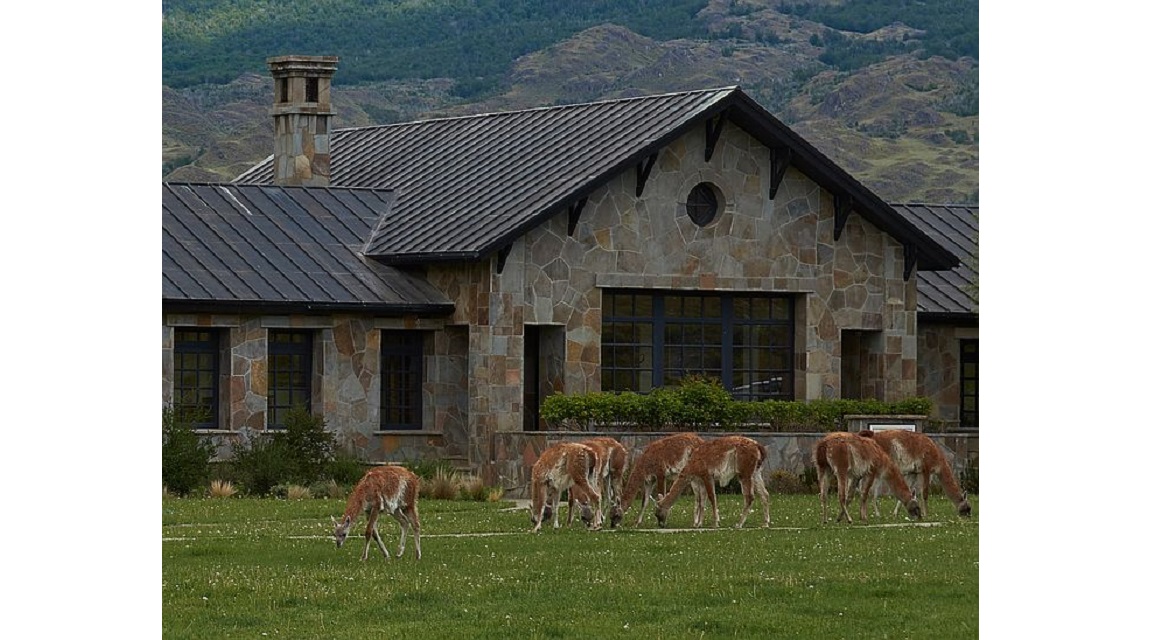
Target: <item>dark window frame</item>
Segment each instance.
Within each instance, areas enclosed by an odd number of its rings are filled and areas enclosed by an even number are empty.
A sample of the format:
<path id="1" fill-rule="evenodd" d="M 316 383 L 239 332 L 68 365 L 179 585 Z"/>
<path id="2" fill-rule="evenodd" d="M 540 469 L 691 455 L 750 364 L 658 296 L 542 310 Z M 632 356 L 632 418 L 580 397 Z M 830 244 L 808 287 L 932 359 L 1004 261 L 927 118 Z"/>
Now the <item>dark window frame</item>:
<path id="1" fill-rule="evenodd" d="M 272 430 L 285 428 L 285 419 L 289 411 L 299 406 L 311 414 L 314 370 L 313 365 L 315 336 L 312 330 L 268 330 L 268 347 L 267 380 L 268 390 L 267 427 Z"/>
<path id="2" fill-rule="evenodd" d="M 380 341 L 380 430 L 419 430 L 423 428 L 423 392 L 425 331 L 382 330 Z"/>
<path id="3" fill-rule="evenodd" d="M 654 387 L 675 385 L 686 376 L 703 374 L 715 378 L 739 400 L 795 399 L 795 297 L 788 294 L 772 294 L 619 289 L 603 291 L 603 325 L 601 333 L 601 390 L 647 393 Z M 777 366 L 766 366 L 769 360 Z"/>
<path id="4" fill-rule="evenodd" d="M 223 342 L 223 331 L 215 328 L 189 327 L 173 327 L 173 381 L 172 404 L 173 410 L 180 419 L 188 419 L 195 429 L 219 429 L 221 386 L 221 346 Z M 190 395 L 195 396 L 191 402 L 186 399 Z"/>
<path id="5" fill-rule="evenodd" d="M 960 427 L 966 429 L 978 429 L 979 425 L 978 414 L 978 339 L 960 339 L 960 374 L 959 378 L 960 390 Z"/>
<path id="6" fill-rule="evenodd" d="M 688 195 L 686 203 L 686 210 L 689 217 L 696 225 L 703 227 L 713 222 L 718 214 L 720 198 L 714 185 L 702 182 L 693 187 Z"/>

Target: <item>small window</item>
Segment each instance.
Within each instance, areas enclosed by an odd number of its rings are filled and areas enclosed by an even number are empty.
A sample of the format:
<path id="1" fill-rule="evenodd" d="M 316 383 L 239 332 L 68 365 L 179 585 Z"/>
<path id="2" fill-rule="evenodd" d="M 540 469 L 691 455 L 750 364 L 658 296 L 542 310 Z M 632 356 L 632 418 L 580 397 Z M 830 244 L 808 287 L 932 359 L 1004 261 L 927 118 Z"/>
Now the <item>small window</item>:
<path id="1" fill-rule="evenodd" d="M 381 397 L 381 430 L 405 429 L 416 430 L 422 428 L 423 346 L 423 333 L 416 331 L 382 331 L 381 336 L 380 383 Z"/>
<path id="2" fill-rule="evenodd" d="M 305 102 L 318 102 L 319 84 L 319 78 L 306 78 L 306 93 Z"/>
<path id="3" fill-rule="evenodd" d="M 219 330 L 196 328 L 177 328 L 174 333 L 173 408 L 178 417 L 189 422 L 193 427 L 204 429 L 218 427 L 220 387 L 220 343 Z"/>
<path id="4" fill-rule="evenodd" d="M 284 103 L 288 102 L 288 78 L 278 78 L 276 81 L 276 97 L 278 103 Z"/>
<path id="5" fill-rule="evenodd" d="M 716 217 L 719 206 L 719 199 L 715 189 L 712 185 L 705 183 L 700 183 L 693 188 L 689 194 L 686 205 L 687 212 L 691 220 L 700 227 L 704 226 L 712 222 Z"/>
<path id="6" fill-rule="evenodd" d="M 311 413 L 313 336 L 311 331 L 268 331 L 268 419 L 267 423 L 269 428 L 284 428 L 287 413 L 294 408 L 301 408 Z"/>
<path id="7" fill-rule="evenodd" d="M 978 429 L 978 341 L 965 339 L 960 341 L 960 382 L 961 386 L 960 427 L 967 429 Z"/>

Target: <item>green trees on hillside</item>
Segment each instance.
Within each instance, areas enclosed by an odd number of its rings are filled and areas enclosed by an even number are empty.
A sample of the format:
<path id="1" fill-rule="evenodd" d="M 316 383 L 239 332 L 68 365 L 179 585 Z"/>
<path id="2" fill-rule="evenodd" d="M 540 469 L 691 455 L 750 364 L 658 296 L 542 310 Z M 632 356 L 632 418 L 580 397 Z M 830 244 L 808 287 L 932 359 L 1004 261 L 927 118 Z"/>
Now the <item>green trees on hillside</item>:
<path id="1" fill-rule="evenodd" d="M 162 63 L 164 84 L 176 88 L 208 82 L 225 84 L 245 72 L 264 72 L 266 57 L 290 54 L 341 56 L 340 82 L 350 84 L 391 79 L 449 77 L 459 80 L 459 90 L 473 96 L 494 88 L 517 57 L 548 47 L 592 26 L 613 23 L 659 41 L 714 37 L 704 19 L 697 16 L 707 0 L 422 0 L 163 0 Z M 852 70 L 912 49 L 927 55 L 978 57 L 978 0 L 851 0 L 836 4 L 810 4 L 805 0 L 782 3 L 776 10 L 830 27 L 818 40 L 825 48 L 821 62 L 841 70 Z M 840 32 L 866 33 L 898 21 L 923 33 L 905 41 L 879 41 L 845 37 Z M 729 14 L 748 21 L 766 7 L 735 1 L 727 8 Z M 741 24 L 730 23 L 721 37 L 737 38 L 742 31 Z M 777 34 L 753 30 L 759 42 L 779 42 Z"/>
<path id="2" fill-rule="evenodd" d="M 704 26 L 692 18 L 707 3 L 703 0 L 594 0 L 586 3 L 555 0 L 411 0 L 402 2 L 378 0 L 301 0 L 277 3 L 269 0 L 164 0 L 163 5 L 163 76 L 165 85 L 179 87 L 207 82 L 224 83 L 247 71 L 263 71 L 266 57 L 290 54 L 341 56 L 341 81 L 350 84 L 384 79 L 450 77 L 466 80 L 473 93 L 478 85 L 493 86 L 517 57 L 544 48 L 589 27 L 610 21 L 657 40 L 704 35 Z"/>
<path id="3" fill-rule="evenodd" d="M 978 0 L 853 0 L 839 4 L 811 4 L 801 1 L 782 4 L 778 7 L 780 12 L 823 24 L 830 28 L 824 35 L 825 53 L 819 58 L 824 63 L 842 70 L 850 70 L 862 67 L 886 56 L 902 53 L 910 46 L 910 42 L 862 40 L 845 37 L 837 32 L 867 33 L 897 22 L 923 32 L 914 38 L 916 47 L 925 56 L 936 55 L 954 60 L 964 56 L 978 59 Z"/>

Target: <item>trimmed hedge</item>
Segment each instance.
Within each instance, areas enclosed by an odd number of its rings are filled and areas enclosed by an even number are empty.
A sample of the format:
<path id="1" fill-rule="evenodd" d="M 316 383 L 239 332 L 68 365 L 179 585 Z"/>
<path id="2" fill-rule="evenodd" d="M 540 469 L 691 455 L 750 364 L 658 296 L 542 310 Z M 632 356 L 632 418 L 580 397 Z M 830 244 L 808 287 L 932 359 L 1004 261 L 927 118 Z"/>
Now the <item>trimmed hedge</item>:
<path id="1" fill-rule="evenodd" d="M 554 428 L 588 432 L 607 424 L 637 431 L 699 431 L 828 432 L 846 429 L 843 415 L 930 415 L 932 402 L 923 396 L 895 402 L 874 400 L 752 401 L 737 401 L 717 381 L 705 379 L 688 379 L 681 386 L 656 388 L 646 395 L 630 392 L 597 392 L 580 395 L 555 394 L 546 398 L 541 407 L 541 417 Z"/>

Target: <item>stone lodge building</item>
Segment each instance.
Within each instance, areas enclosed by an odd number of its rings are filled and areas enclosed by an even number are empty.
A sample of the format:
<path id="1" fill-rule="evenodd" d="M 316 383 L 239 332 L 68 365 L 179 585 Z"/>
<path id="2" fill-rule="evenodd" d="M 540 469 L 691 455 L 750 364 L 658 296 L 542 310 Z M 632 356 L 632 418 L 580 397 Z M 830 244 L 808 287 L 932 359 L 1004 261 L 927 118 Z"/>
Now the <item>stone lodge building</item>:
<path id="1" fill-rule="evenodd" d="M 899 398 L 932 394 L 941 420 L 959 421 L 961 342 L 976 334 L 949 326 L 956 309 L 939 308 L 925 348 L 917 285 L 928 275 L 966 270 L 956 249 L 932 223 L 941 209 L 916 204 L 898 209 L 883 201 L 735 87 L 332 131 L 329 95 L 336 57 L 287 56 L 268 60 L 274 79 L 275 154 L 229 184 L 163 183 L 163 402 L 207 407 L 209 418 L 197 426 L 224 445 L 282 424 L 285 410 L 302 403 L 369 461 L 445 458 L 479 473 L 489 483 L 522 481 L 519 463 L 532 455 L 523 439 L 543 429 L 538 407 L 549 394 L 608 390 L 645 392 L 698 372 L 716 377 L 739 399 Z"/>

